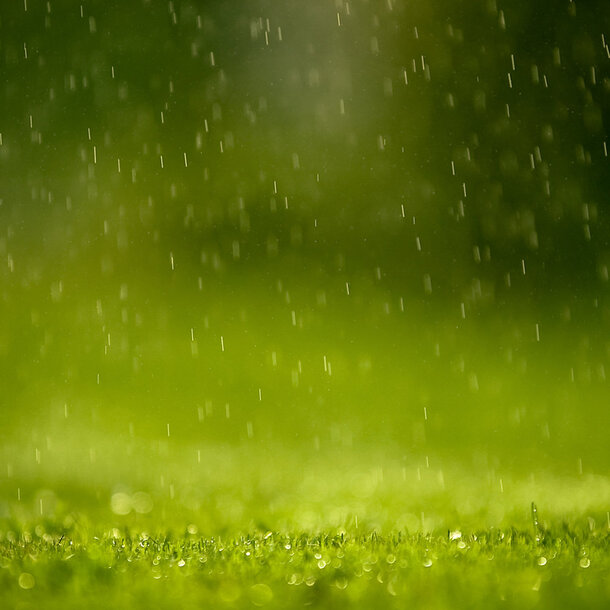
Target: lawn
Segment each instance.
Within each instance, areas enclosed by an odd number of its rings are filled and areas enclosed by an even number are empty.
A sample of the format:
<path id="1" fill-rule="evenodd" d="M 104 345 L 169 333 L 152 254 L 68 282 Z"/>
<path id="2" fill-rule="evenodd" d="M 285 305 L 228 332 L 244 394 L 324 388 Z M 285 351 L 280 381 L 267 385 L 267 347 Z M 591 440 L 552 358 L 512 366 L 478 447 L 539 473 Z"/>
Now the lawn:
<path id="1" fill-rule="evenodd" d="M 0 534 L 0 598 L 4 608 L 134 607 L 297 608 L 311 605 L 322 608 L 400 608 L 410 605 L 435 608 L 604 608 L 610 599 L 610 532 L 607 509 L 610 502 L 610 486 L 607 477 L 585 474 L 553 476 L 548 470 L 492 477 L 489 468 L 429 457 L 420 464 L 396 458 L 396 447 L 351 449 L 335 448 L 305 451 L 270 442 L 205 447 L 159 444 L 151 452 L 150 444 L 114 438 L 114 457 L 108 444 L 94 461 L 86 460 L 74 468 L 57 452 L 18 476 L 21 486 L 5 504 Z M 86 445 L 73 439 L 68 455 L 85 454 Z"/>
<path id="2" fill-rule="evenodd" d="M 120 607 L 153 608 L 189 607 L 350 608 L 403 608 L 409 606 L 432 608 L 571 608 L 605 608 L 610 598 L 608 547 L 610 540 L 606 528 L 595 528 L 586 522 L 557 525 L 537 536 L 531 529 L 490 529 L 469 533 L 453 531 L 442 534 L 408 534 L 399 531 L 392 534 L 333 532 L 319 534 L 255 532 L 234 537 L 202 537 L 192 525 L 186 532 L 152 534 L 115 528 L 96 536 L 76 526 L 60 536 L 55 524 L 38 525 L 33 532 L 14 532 L 2 541 L 2 600 L 6 607 L 33 608 Z"/>

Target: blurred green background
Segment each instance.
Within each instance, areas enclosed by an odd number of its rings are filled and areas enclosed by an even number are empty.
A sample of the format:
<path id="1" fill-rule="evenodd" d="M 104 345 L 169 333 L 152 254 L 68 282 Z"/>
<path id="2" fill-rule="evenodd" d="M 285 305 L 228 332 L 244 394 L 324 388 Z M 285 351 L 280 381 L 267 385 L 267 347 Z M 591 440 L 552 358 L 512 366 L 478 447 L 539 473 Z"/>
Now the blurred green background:
<path id="1" fill-rule="evenodd" d="M 255 1 L 244 3 L 134 0 L 70 2 L 28 0 L 1 3 L 0 23 L 0 517 L 60 516 L 78 510 L 103 520 L 151 513 L 155 519 L 196 519 L 210 528 L 252 521 L 318 528 L 368 514 L 372 525 L 426 527 L 425 509 L 440 516 L 437 523 L 485 514 L 493 524 L 542 495 L 561 513 L 608 501 L 608 384 L 610 370 L 608 105 L 610 93 L 610 14 L 604 2 L 498 2 Z"/>

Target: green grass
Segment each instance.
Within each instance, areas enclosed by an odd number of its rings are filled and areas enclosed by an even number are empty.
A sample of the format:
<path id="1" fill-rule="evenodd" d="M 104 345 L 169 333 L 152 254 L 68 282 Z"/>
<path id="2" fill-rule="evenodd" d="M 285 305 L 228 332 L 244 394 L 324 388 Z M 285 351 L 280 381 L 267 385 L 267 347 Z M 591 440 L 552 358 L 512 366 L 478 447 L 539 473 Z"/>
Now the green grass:
<path id="1" fill-rule="evenodd" d="M 610 503 L 610 483 L 605 475 L 573 474 L 532 467 L 525 475 L 520 468 L 493 473 L 488 464 L 430 455 L 408 461 L 394 445 L 310 449 L 270 442 L 198 446 L 160 441 L 152 452 L 149 441 L 109 439 L 100 433 L 82 431 L 67 440 L 65 450 L 46 451 L 38 463 L 15 463 L 10 479 L 2 479 L 0 514 L 0 606 L 8 608 L 170 608 L 177 607 L 232 608 L 405 608 L 604 608 L 610 602 L 610 527 L 607 510 Z M 98 449 L 97 457 L 74 464 L 74 456 L 85 455 L 90 442 Z M 4 447 L 9 455 L 29 454 L 31 448 Z M 531 503 L 537 501 L 536 519 L 532 518 Z"/>
<path id="2" fill-rule="evenodd" d="M 202 537 L 192 525 L 190 531 L 145 533 L 126 528 L 95 532 L 81 527 L 57 528 L 54 523 L 39 524 L 31 531 L 4 532 L 0 544 L 0 582 L 4 607 L 159 607 L 245 607 L 294 608 L 312 606 L 319 608 L 394 608 L 415 607 L 438 608 L 472 607 L 579 608 L 607 607 L 610 596 L 610 536 L 606 527 L 596 528 L 587 523 L 558 524 L 538 534 L 532 529 L 491 529 L 468 533 L 456 531 L 430 534 L 409 534 L 399 531 L 386 535 L 355 532 L 309 534 L 305 532 L 281 533 L 256 531 L 236 537 Z"/>

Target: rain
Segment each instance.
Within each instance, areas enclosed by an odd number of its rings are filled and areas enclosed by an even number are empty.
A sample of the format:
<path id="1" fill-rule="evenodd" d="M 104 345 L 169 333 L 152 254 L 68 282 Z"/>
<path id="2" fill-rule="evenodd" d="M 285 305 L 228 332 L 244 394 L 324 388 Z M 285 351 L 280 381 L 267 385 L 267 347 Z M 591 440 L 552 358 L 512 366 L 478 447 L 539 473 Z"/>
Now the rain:
<path id="1" fill-rule="evenodd" d="M 0 543 L 17 529 L 56 526 L 60 535 L 85 522 L 121 538 L 128 527 L 155 539 L 160 528 L 208 538 L 274 532 L 256 544 L 289 553 L 300 547 L 292 533 L 439 533 L 465 553 L 470 530 L 527 524 L 542 545 L 545 521 L 579 514 L 596 531 L 610 528 L 607 372 L 610 366 L 610 177 L 608 151 L 610 83 L 610 13 L 603 2 L 403 1 L 331 0 L 231 3 L 137 0 L 126 2 L 27 0 L 3 3 L 0 12 Z M 284 599 L 273 582 L 222 582 L 218 588 L 219 602 L 272 605 Z M 315 573 L 293 570 L 285 586 L 310 589 L 343 559 L 316 542 Z M 10 581 L 16 590 L 37 591 L 39 575 L 25 568 Z M 376 576 L 412 560 L 393 547 Z M 383 593 L 397 599 L 409 589 L 386 574 Z M 348 575 L 337 573 L 335 591 L 358 590 Z M 435 549 L 416 561 L 434 571 Z M 583 552 L 578 566 L 595 568 L 595 556 Z M 548 551 L 534 562 L 539 570 L 551 562 Z"/>

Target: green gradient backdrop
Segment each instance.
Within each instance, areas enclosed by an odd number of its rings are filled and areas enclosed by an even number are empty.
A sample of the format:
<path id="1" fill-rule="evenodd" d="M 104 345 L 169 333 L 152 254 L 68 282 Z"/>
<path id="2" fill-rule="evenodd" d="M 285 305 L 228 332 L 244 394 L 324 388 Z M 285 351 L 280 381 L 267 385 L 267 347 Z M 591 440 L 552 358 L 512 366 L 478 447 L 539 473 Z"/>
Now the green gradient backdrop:
<path id="1" fill-rule="evenodd" d="M 350 2 L 45 2 L 2 2 L 0 17 L 0 415 L 6 491 L 29 477 L 49 487 L 56 471 L 69 480 L 101 458 L 119 481 L 125 439 L 136 439 L 149 449 L 151 474 L 166 467 L 157 440 L 169 437 L 178 446 L 244 445 L 265 451 L 279 443 L 305 455 L 336 451 L 363 459 L 386 451 L 406 463 L 429 463 L 429 457 L 527 473 L 533 468 L 573 475 L 607 472 L 609 342 L 608 269 L 610 263 L 608 197 L 609 12 L 604 2 Z M 62 452 L 78 462 L 71 475 Z M 48 463 L 46 474 L 31 474 Z"/>

